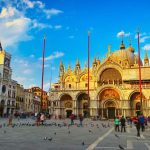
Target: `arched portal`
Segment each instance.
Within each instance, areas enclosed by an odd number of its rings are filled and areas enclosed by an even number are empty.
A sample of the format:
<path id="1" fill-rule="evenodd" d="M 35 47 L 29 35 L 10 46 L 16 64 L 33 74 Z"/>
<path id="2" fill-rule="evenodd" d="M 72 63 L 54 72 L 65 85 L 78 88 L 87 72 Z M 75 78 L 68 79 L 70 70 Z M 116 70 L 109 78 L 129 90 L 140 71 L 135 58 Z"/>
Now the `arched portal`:
<path id="1" fill-rule="evenodd" d="M 109 89 L 104 89 L 101 93 L 100 91 L 99 98 L 99 113 L 100 117 L 105 118 L 113 119 L 116 115 L 121 115 L 121 113 L 122 113 L 120 108 L 119 107 L 120 96 L 118 92 L 115 89 L 111 88 L 107 88 Z"/>
<path id="2" fill-rule="evenodd" d="M 130 102 L 131 116 L 133 116 L 137 115 L 141 108 L 140 99 L 140 92 L 135 92 L 131 94 L 130 98 Z M 142 93 L 142 99 L 144 105 L 144 103 L 145 97 Z"/>
<path id="3" fill-rule="evenodd" d="M 110 100 L 105 101 L 104 106 L 104 107 L 107 111 L 107 118 L 112 119 L 114 118 L 116 114 L 115 115 L 116 109 L 117 107 L 115 102 L 114 101 L 110 99 Z"/>
<path id="4" fill-rule="evenodd" d="M 84 115 L 82 116 L 87 117 L 88 113 L 88 94 L 84 93 L 82 93 L 78 95 L 77 100 L 77 106 L 78 112 L 77 110 L 78 114 L 79 115 Z"/>
<path id="5" fill-rule="evenodd" d="M 60 110 L 63 117 L 65 117 L 69 118 L 70 116 L 73 112 L 73 102 L 72 98 L 69 94 L 65 94 L 61 96 L 60 101 Z"/>

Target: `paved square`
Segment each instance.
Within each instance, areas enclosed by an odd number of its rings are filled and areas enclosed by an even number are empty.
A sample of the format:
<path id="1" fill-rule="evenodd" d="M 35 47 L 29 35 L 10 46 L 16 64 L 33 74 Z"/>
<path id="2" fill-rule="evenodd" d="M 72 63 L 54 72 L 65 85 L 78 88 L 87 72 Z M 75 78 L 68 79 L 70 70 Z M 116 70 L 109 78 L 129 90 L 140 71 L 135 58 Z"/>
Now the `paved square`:
<path id="1" fill-rule="evenodd" d="M 47 120 L 45 126 L 32 126 L 35 120 L 31 119 L 14 120 L 15 126 L 11 127 L 6 126 L 8 120 L 2 119 L 0 121 L 2 128 L 0 128 L 0 149 L 3 150 L 52 150 L 56 150 L 60 149 L 67 150 L 82 150 L 86 149 L 90 150 L 95 149 L 95 150 L 100 149 L 121 149 L 122 146 L 125 149 L 146 150 L 150 150 L 150 134 L 149 129 L 146 129 L 147 132 L 143 132 L 140 139 L 137 139 L 136 134 L 136 130 L 134 126 L 131 129 L 128 125 L 126 133 L 115 132 L 114 129 L 113 122 L 107 121 L 92 121 L 88 119 L 83 120 L 84 126 L 82 127 L 79 126 L 79 121 L 75 119 L 75 125 L 68 127 L 71 121 L 67 119 L 65 120 Z"/>

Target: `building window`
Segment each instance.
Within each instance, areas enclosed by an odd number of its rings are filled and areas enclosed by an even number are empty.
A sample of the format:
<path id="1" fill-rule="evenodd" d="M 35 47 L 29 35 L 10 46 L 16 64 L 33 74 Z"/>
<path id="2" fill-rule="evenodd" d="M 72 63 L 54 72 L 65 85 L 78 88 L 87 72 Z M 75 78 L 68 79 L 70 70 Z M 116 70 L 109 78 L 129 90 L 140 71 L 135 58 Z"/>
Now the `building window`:
<path id="1" fill-rule="evenodd" d="M 6 91 L 6 86 L 4 84 L 2 87 L 2 92 L 5 93 Z"/>
<path id="2" fill-rule="evenodd" d="M 69 88 L 71 88 L 71 84 L 69 84 Z"/>
<path id="3" fill-rule="evenodd" d="M 88 83 L 85 83 L 85 87 L 88 87 Z"/>

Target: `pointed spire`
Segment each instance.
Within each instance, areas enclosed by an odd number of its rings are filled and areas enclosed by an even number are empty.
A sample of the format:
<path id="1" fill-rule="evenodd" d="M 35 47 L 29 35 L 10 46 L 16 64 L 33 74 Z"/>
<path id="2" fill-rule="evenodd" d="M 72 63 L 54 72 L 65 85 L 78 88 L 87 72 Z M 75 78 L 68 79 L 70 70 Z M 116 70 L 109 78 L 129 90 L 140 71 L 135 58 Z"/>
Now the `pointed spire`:
<path id="1" fill-rule="evenodd" d="M 68 66 L 68 70 L 71 70 L 71 67 L 69 62 Z"/>
<path id="2" fill-rule="evenodd" d="M 125 47 L 125 46 L 123 42 L 123 39 L 122 39 L 120 47 L 121 50 L 126 48 Z"/>
<path id="3" fill-rule="evenodd" d="M 76 61 L 76 66 L 80 66 L 80 63 L 78 57 Z"/>
<path id="4" fill-rule="evenodd" d="M 109 43 L 108 48 L 107 56 L 108 58 L 111 54 L 111 45 Z"/>
<path id="5" fill-rule="evenodd" d="M 63 66 L 63 63 L 61 59 L 60 63 L 60 67 Z"/>
<path id="6" fill-rule="evenodd" d="M 99 57 L 97 59 L 97 65 L 99 65 L 101 63 Z"/>
<path id="7" fill-rule="evenodd" d="M 95 58 L 94 56 L 93 64 L 97 64 L 96 56 Z"/>
<path id="8" fill-rule="evenodd" d="M 2 51 L 3 50 L 2 45 L 0 40 L 0 51 Z"/>
<path id="9" fill-rule="evenodd" d="M 145 53 L 144 60 L 148 60 L 148 55 L 146 50 Z"/>
<path id="10" fill-rule="evenodd" d="M 128 50 L 133 53 L 134 53 L 134 48 L 132 46 L 131 41 L 132 43 L 131 38 L 129 38 L 129 45 Z"/>

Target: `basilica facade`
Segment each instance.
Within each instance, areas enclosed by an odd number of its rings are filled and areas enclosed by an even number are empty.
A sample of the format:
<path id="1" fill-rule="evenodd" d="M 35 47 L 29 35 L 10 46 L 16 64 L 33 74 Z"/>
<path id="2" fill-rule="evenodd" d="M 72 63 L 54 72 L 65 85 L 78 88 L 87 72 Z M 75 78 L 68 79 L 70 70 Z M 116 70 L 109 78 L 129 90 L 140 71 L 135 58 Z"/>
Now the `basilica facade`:
<path id="1" fill-rule="evenodd" d="M 146 52 L 143 63 L 140 59 L 141 70 L 141 74 L 142 92 L 140 96 L 139 83 L 139 73 L 138 56 L 134 52 L 134 48 L 130 45 L 126 48 L 122 40 L 122 42 L 119 49 L 112 53 L 109 45 L 108 50 L 106 57 L 102 62 L 98 59 L 94 58 L 89 74 L 89 98 L 88 95 L 88 67 L 81 69 L 79 60 L 77 60 L 73 71 L 69 65 L 65 71 L 64 66 L 62 61 L 60 62 L 59 71 L 59 78 L 58 83 L 53 84 L 49 94 L 49 98 L 51 103 L 50 108 L 50 113 L 56 116 L 68 117 L 72 114 L 78 115 L 82 114 L 84 116 L 89 115 L 92 117 L 96 116 L 104 118 L 113 118 L 118 115 L 131 116 L 136 116 L 137 112 L 142 108 L 144 115 L 148 116 L 150 113 L 150 73 L 149 58 Z M 141 103 L 141 98 L 142 100 L 142 106 Z"/>

